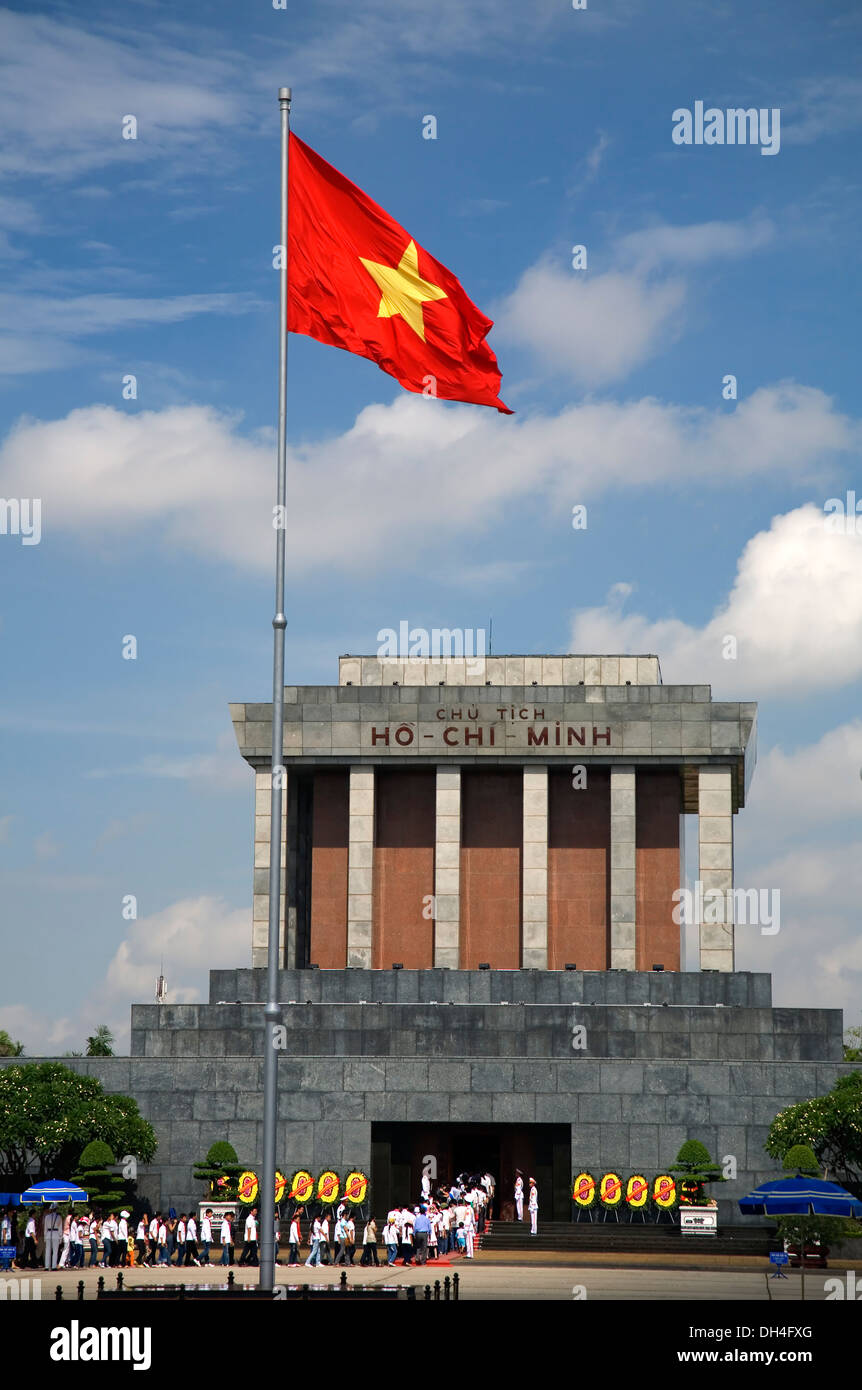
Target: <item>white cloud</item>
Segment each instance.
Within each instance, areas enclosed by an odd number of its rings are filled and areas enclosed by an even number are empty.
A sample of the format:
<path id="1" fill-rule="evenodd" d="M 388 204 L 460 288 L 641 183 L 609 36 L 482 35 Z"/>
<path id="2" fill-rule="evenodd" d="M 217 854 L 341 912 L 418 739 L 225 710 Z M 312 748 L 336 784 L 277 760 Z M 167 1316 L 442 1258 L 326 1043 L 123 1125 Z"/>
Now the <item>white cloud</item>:
<path id="1" fill-rule="evenodd" d="M 571 378 L 577 385 L 594 388 L 622 378 L 659 351 L 664 351 L 679 336 L 684 325 L 683 309 L 689 292 L 688 282 L 680 272 L 720 259 L 747 255 L 767 245 L 775 234 L 772 224 L 763 217 L 735 222 L 715 221 L 687 226 L 653 225 L 617 239 L 611 247 L 611 267 L 599 273 L 559 265 L 547 255 L 524 273 L 514 291 L 494 310 L 500 336 L 526 345 L 551 371 Z"/>
<path id="2" fill-rule="evenodd" d="M 614 244 L 614 252 L 620 262 L 631 265 L 643 275 L 662 266 L 682 267 L 704 264 L 718 259 L 742 257 L 761 249 L 774 239 L 774 224 L 764 217 L 756 217 L 746 221 L 730 222 L 714 221 L 684 226 L 657 224 L 619 238 Z"/>
<path id="3" fill-rule="evenodd" d="M 170 37 L 158 27 L 104 25 L 91 19 L 87 30 L 58 16 L 22 13 L 0 9 L 0 124 L 5 132 L 0 167 L 1 173 L 65 178 L 114 162 L 139 167 L 140 160 L 163 154 L 176 157 L 195 145 L 216 148 L 220 136 L 248 124 L 248 81 L 239 79 L 243 68 L 238 56 L 211 47 L 205 56 L 199 52 L 200 36 L 191 28 L 181 37 L 175 25 Z M 139 120 L 139 140 L 123 140 L 120 123 L 129 113 Z"/>
<path id="4" fill-rule="evenodd" d="M 546 260 L 526 270 L 514 291 L 496 312 L 497 330 L 502 337 L 525 344 L 550 370 L 568 375 L 580 385 L 595 387 L 625 376 L 661 347 L 666 348 L 680 334 L 679 314 L 685 298 L 685 286 L 676 278 L 651 286 L 634 275 L 611 271 L 594 276 L 563 269 Z"/>
<path id="5" fill-rule="evenodd" d="M 774 936 L 761 935 L 756 927 L 737 927 L 737 968 L 772 972 L 774 1000 L 787 1006 L 843 1008 L 845 1028 L 859 1023 L 859 995 L 862 988 L 862 940 L 858 928 L 858 904 L 862 895 L 862 840 L 829 846 L 810 845 L 786 847 L 786 841 L 776 835 L 752 846 L 752 851 L 742 855 L 736 881 L 739 886 L 780 890 L 780 931 Z"/>
<path id="6" fill-rule="evenodd" d="M 0 1026 L 23 1043 L 29 1056 L 49 1056 L 72 1050 L 85 1051 L 85 1041 L 100 1023 L 106 1023 L 114 1034 L 116 1053 L 128 1052 L 130 1041 L 130 1003 L 152 1002 L 163 961 L 168 985 L 168 1000 L 174 1004 L 208 999 L 208 969 L 233 967 L 249 955 L 251 934 L 250 910 L 231 908 L 219 898 L 204 896 L 173 903 L 164 910 L 128 924 L 127 935 L 115 951 L 97 985 L 70 1016 L 60 1017 L 18 1004 L 0 1005 Z M 99 968 L 94 961 L 91 976 Z"/>
<path id="7" fill-rule="evenodd" d="M 803 838 L 824 827 L 852 825 L 862 813 L 862 718 L 829 730 L 816 742 L 789 753 L 777 746 L 760 756 L 745 817 L 747 827 L 757 833 L 777 830 Z"/>
<path id="8" fill-rule="evenodd" d="M 134 763 L 117 767 L 92 769 L 85 775 L 89 778 L 102 779 L 120 776 L 150 777 L 158 779 L 189 781 L 200 791 L 210 795 L 214 792 L 230 792 L 249 785 L 249 768 L 238 755 L 235 737 L 231 731 L 219 737 L 216 751 L 182 757 L 158 754 L 148 755 Z"/>
<path id="9" fill-rule="evenodd" d="M 855 76 L 845 77 L 832 73 L 827 77 L 809 77 L 801 82 L 798 96 L 784 104 L 782 111 L 782 138 L 789 143 L 811 144 L 824 137 L 836 136 L 858 128 L 862 123 L 862 80 Z"/>
<path id="10" fill-rule="evenodd" d="M 440 562 L 441 546 L 485 533 L 506 509 L 543 499 L 549 520 L 610 489 L 724 483 L 735 477 L 808 478 L 857 445 L 859 430 L 821 391 L 788 383 L 756 391 L 733 411 L 676 407 L 649 399 L 624 403 L 587 402 L 550 416 L 504 418 L 478 407 L 458 407 L 403 394 L 390 405 L 368 405 L 344 434 L 292 448 L 289 464 L 288 557 L 293 571 L 353 571 L 425 564 L 429 552 Z M 54 532 L 69 532 L 125 557 L 128 546 L 151 541 L 251 571 L 269 572 L 272 562 L 273 448 L 269 431 L 243 437 L 237 418 L 195 405 L 132 413 L 94 405 L 49 422 L 21 420 L 0 447 L 0 496 L 41 496 L 44 546 Z M 423 525 L 415 526 L 420 503 Z"/>
<path id="11" fill-rule="evenodd" d="M 624 614 L 620 600 L 575 614 L 570 637 L 573 651 L 651 651 L 660 653 L 666 683 L 712 682 L 722 694 L 751 698 L 753 694 L 797 695 L 819 689 L 840 687 L 862 676 L 862 537 L 827 532 L 823 510 L 810 504 L 773 519 L 770 529 L 751 538 L 740 557 L 733 589 L 708 622 L 699 627 L 671 618 L 651 620 L 641 614 Z M 737 659 L 725 659 L 722 654 L 727 635 L 737 639 Z"/>
<path id="12" fill-rule="evenodd" d="M 73 339 L 137 327 L 177 323 L 202 314 L 237 315 L 255 311 L 259 306 L 253 296 L 245 294 L 205 294 L 143 299 L 109 293 L 51 298 L 46 296 L 9 293 L 0 295 L 0 321 L 6 326 L 0 332 L 0 374 L 14 374 L 51 369 L 85 359 L 88 355 L 76 346 Z"/>

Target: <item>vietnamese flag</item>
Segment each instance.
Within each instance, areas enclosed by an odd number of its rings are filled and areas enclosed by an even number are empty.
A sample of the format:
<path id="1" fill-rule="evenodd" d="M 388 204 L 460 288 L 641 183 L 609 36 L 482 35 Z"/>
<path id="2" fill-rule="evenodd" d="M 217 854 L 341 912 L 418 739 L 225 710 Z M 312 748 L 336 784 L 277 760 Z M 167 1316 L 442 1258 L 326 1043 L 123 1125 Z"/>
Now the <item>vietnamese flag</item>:
<path id="1" fill-rule="evenodd" d="M 498 398 L 501 376 L 495 356 L 485 340 L 492 324 L 469 299 L 456 277 L 424 249 L 403 228 L 363 192 L 291 132 L 289 157 L 287 329 L 368 358 L 411 391 L 445 399 L 492 406 L 509 415 L 513 412 Z"/>

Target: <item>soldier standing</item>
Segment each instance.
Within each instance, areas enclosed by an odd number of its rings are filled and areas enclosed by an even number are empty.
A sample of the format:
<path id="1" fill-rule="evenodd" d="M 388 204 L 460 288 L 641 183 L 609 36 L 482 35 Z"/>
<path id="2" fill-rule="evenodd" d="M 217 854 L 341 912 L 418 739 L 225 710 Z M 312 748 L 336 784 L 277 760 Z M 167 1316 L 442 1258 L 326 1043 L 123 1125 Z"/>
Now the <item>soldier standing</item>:
<path id="1" fill-rule="evenodd" d="M 524 1188 L 523 1177 L 520 1170 L 516 1170 L 517 1174 L 514 1189 L 514 1197 L 518 1221 L 523 1223 L 524 1203 Z"/>

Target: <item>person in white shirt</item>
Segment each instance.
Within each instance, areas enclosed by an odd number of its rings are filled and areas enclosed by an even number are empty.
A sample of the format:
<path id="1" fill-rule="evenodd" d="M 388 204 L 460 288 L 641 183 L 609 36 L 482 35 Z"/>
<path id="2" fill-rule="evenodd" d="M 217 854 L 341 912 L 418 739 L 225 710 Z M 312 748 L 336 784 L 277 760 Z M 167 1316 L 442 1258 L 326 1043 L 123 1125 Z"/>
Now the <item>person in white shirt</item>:
<path id="1" fill-rule="evenodd" d="M 538 1191 L 535 1179 L 531 1177 L 530 1182 L 528 1209 L 530 1213 L 531 1225 L 531 1235 L 537 1235 L 538 1197 Z"/>
<path id="2" fill-rule="evenodd" d="M 107 1242 L 106 1246 L 105 1265 L 116 1266 L 119 1257 L 118 1240 L 118 1223 L 115 1215 L 112 1211 L 103 1226 L 103 1242 Z"/>
<path id="3" fill-rule="evenodd" d="M 517 1216 L 517 1220 L 523 1222 L 524 1200 L 524 1187 L 523 1178 L 519 1170 L 517 1174 L 514 1187 L 514 1198 Z"/>
<path id="4" fill-rule="evenodd" d="M 210 1265 L 209 1255 L 210 1247 L 213 1238 L 211 1221 L 212 1213 L 212 1209 L 206 1209 L 204 1216 L 201 1223 L 201 1241 L 202 1245 L 201 1256 L 201 1265 Z"/>
<path id="5" fill-rule="evenodd" d="M 136 1230 L 136 1243 L 138 1264 L 142 1267 L 148 1265 L 147 1254 L 147 1231 L 148 1221 L 144 1213 L 138 1223 Z"/>
<path id="6" fill-rule="evenodd" d="M 401 1251 L 405 1267 L 413 1263 L 414 1239 L 412 1214 L 406 1208 L 402 1208 L 401 1235 Z"/>
<path id="7" fill-rule="evenodd" d="M 129 1212 L 124 1210 L 120 1214 L 120 1218 L 117 1224 L 117 1239 L 119 1250 L 119 1258 L 118 1263 L 122 1266 L 126 1266 L 128 1262 L 128 1224 Z"/>
<path id="8" fill-rule="evenodd" d="M 70 1225 L 69 1237 L 70 1241 L 69 1254 L 69 1268 L 72 1269 L 76 1268 L 78 1264 L 78 1248 L 80 1241 L 79 1229 L 76 1216 L 73 1213 Z"/>
<path id="9" fill-rule="evenodd" d="M 431 1192 L 431 1180 L 428 1174 L 423 1173 L 421 1181 L 422 1201 L 427 1204 L 430 1200 Z"/>
<path id="10" fill-rule="evenodd" d="M 98 1259 L 98 1249 L 101 1232 L 101 1223 L 95 1212 L 91 1210 L 89 1225 L 90 1263 L 89 1267 L 97 1266 L 101 1265 Z"/>
<path id="11" fill-rule="evenodd" d="M 89 1235 L 90 1219 L 88 1214 L 82 1213 L 77 1217 L 78 1235 L 78 1244 L 75 1249 L 76 1261 L 76 1266 L 80 1268 L 84 1268 L 85 1258 L 85 1248 L 89 1239 Z"/>
<path id="12" fill-rule="evenodd" d="M 328 1216 L 325 1211 L 320 1220 L 320 1254 L 323 1263 L 327 1265 L 331 1264 L 330 1233 L 330 1224 Z"/>
<path id="13" fill-rule="evenodd" d="M 38 1268 L 36 1247 L 37 1243 L 37 1227 L 34 1213 L 31 1209 L 26 1223 L 23 1256 L 23 1268 Z"/>
<path id="14" fill-rule="evenodd" d="M 57 1268 L 60 1269 L 66 1268 L 71 1254 L 71 1215 L 67 1213 L 63 1223 L 62 1242 L 62 1248 L 59 1261 Z"/>
<path id="15" fill-rule="evenodd" d="M 290 1267 L 298 1266 L 300 1261 L 301 1231 L 301 1221 L 299 1213 L 299 1208 L 294 1213 L 290 1223 L 289 1234 L 289 1259 L 288 1263 Z"/>
<path id="16" fill-rule="evenodd" d="M 377 1247 L 377 1230 L 376 1221 L 370 1216 L 368 1221 L 364 1225 L 362 1241 L 363 1245 L 363 1250 L 360 1263 L 365 1266 L 379 1266 Z"/>
<path id="17" fill-rule="evenodd" d="M 334 1239 L 336 1243 L 336 1252 L 334 1260 L 335 1265 L 342 1263 L 347 1265 L 347 1238 L 346 1223 L 343 1217 L 336 1219 L 334 1230 Z"/>
<path id="18" fill-rule="evenodd" d="M 474 1239 L 476 1227 L 472 1207 L 467 1206 L 463 1227 L 466 1240 L 466 1258 L 472 1259 L 474 1251 Z"/>
<path id="19" fill-rule="evenodd" d="M 438 1246 L 440 1222 L 440 1213 L 435 1207 L 429 1212 L 430 1222 L 430 1231 L 428 1237 L 428 1248 L 429 1258 L 437 1260 L 438 1254 Z"/>
<path id="20" fill-rule="evenodd" d="M 56 1207 L 52 1205 L 44 1218 L 43 1229 L 45 1244 L 45 1253 L 44 1262 L 46 1270 L 55 1270 L 57 1266 L 59 1248 L 63 1222 Z M 9 1243 L 8 1238 L 4 1239 L 0 1236 L 0 1243 Z M 4 1217 L 4 1226 L 8 1220 Z"/>
<path id="21" fill-rule="evenodd" d="M 232 1219 L 230 1213 L 225 1213 L 222 1220 L 220 1231 L 220 1241 L 222 1249 L 221 1261 L 221 1265 L 233 1265 L 233 1234 Z"/>
<path id="22" fill-rule="evenodd" d="M 197 1257 L 197 1224 L 193 1214 L 189 1214 L 186 1225 L 186 1237 L 185 1266 L 187 1267 L 193 1264 L 198 1267 L 201 1263 Z"/>
<path id="23" fill-rule="evenodd" d="M 346 1251 L 348 1264 L 352 1267 L 354 1262 L 356 1235 L 355 1223 L 349 1210 L 344 1219 L 346 1242 Z"/>
<path id="24" fill-rule="evenodd" d="M 321 1244 L 321 1223 L 319 1218 L 315 1218 L 313 1222 L 311 1237 L 311 1247 L 309 1256 L 305 1262 L 306 1266 L 316 1267 L 321 1264 L 320 1248 Z"/>
<path id="25" fill-rule="evenodd" d="M 167 1237 L 167 1225 L 164 1218 L 160 1218 L 158 1224 L 157 1244 L 158 1252 L 158 1264 L 168 1264 Z"/>
<path id="26" fill-rule="evenodd" d="M 186 1214 L 181 1214 L 177 1225 L 176 1234 L 176 1239 L 177 1255 L 176 1266 L 181 1267 L 184 1263 L 185 1255 L 186 1233 Z"/>
<path id="27" fill-rule="evenodd" d="M 244 1248 L 239 1261 L 240 1265 L 250 1265 L 254 1267 L 258 1266 L 258 1253 L 257 1249 L 258 1241 L 257 1208 L 253 1208 L 246 1218 L 244 1229 Z"/>
<path id="28" fill-rule="evenodd" d="M 396 1226 L 391 1219 L 391 1212 L 390 1217 L 384 1227 L 383 1234 L 383 1238 L 387 1251 L 387 1262 L 388 1266 L 393 1266 L 397 1257 L 398 1251 L 398 1231 Z"/>

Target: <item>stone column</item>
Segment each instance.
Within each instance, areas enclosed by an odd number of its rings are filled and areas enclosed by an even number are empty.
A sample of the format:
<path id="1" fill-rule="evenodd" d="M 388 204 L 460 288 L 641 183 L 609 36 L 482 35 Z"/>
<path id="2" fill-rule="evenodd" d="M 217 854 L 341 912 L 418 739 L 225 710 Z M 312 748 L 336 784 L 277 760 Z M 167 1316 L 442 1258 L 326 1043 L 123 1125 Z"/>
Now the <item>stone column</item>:
<path id="1" fill-rule="evenodd" d="M 348 914 L 347 931 L 347 966 L 372 968 L 373 892 L 372 884 L 374 836 L 374 767 L 351 766 L 349 772 Z"/>
<path id="2" fill-rule="evenodd" d="M 730 767 L 705 766 L 699 768 L 698 807 L 699 878 L 702 888 L 699 934 L 700 968 L 734 971 L 733 850 L 732 772 Z M 710 890 L 720 890 L 710 897 Z"/>
<path id="3" fill-rule="evenodd" d="M 636 969 L 636 900 L 635 767 L 611 765 L 610 774 L 610 861 L 611 883 L 610 905 L 611 917 L 611 968 L 631 970 Z"/>
<path id="4" fill-rule="evenodd" d="M 270 768 L 255 771 L 255 822 L 252 942 L 252 968 L 266 968 L 268 961 L 269 873 L 270 864 L 271 794 L 272 778 Z M 287 835 L 290 774 L 285 773 L 285 782 L 282 795 L 282 870 L 279 937 L 279 962 L 285 965 L 285 907 L 287 883 Z"/>
<path id="5" fill-rule="evenodd" d="M 522 968 L 548 969 L 548 767 L 525 767 L 523 771 L 522 902 Z"/>
<path id="6" fill-rule="evenodd" d="M 460 859 L 461 837 L 461 770 L 439 766 L 436 772 L 436 817 L 434 871 L 434 894 L 435 900 L 433 961 L 435 967 L 460 968 Z"/>

